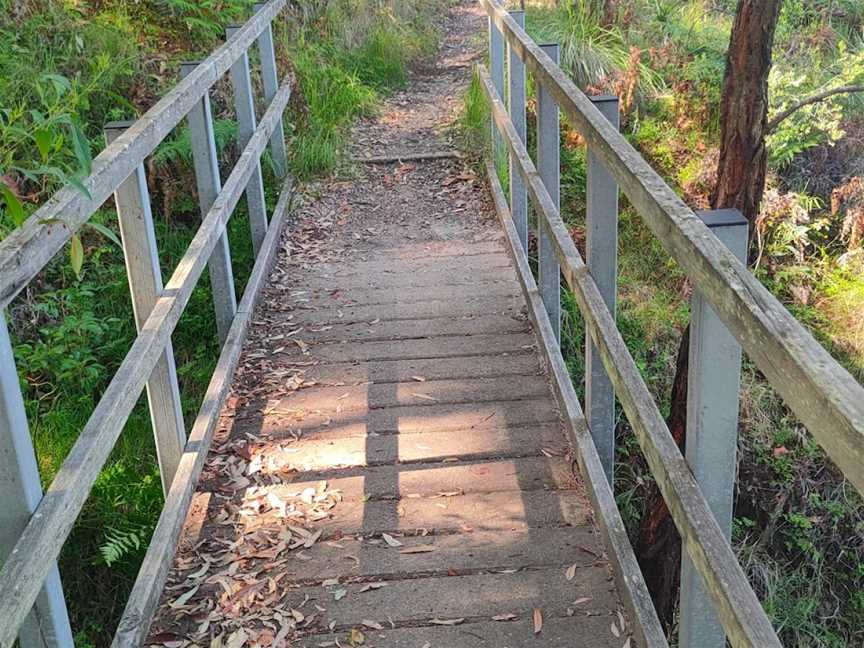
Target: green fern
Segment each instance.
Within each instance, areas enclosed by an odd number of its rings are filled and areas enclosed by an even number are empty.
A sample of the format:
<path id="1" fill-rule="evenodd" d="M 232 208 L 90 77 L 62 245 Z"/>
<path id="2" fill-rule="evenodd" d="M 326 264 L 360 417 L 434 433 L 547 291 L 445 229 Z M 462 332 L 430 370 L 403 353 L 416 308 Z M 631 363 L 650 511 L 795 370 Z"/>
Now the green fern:
<path id="1" fill-rule="evenodd" d="M 99 548 L 101 562 L 109 566 L 113 565 L 125 557 L 138 551 L 147 544 L 150 535 L 151 529 L 142 526 L 125 530 L 110 528 L 106 531 L 105 541 Z"/>

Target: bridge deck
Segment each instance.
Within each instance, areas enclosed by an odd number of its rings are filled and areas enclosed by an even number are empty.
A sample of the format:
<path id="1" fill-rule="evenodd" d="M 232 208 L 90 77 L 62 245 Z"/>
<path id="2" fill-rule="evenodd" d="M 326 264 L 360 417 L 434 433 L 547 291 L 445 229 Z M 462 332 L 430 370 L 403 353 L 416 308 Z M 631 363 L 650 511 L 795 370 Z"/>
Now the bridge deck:
<path id="1" fill-rule="evenodd" d="M 355 177 L 318 187 L 296 217 L 257 311 L 229 401 L 200 482 L 150 636 L 151 645 L 190 641 L 200 645 L 250 645 L 435 647 L 574 646 L 622 648 L 629 634 L 587 498 L 574 471 L 555 403 L 540 361 L 521 291 L 485 186 L 456 159 L 360 166 Z M 390 100 L 382 115 L 359 128 L 354 141 L 381 155 L 393 150 L 437 150 L 443 145 L 438 129 L 453 113 L 440 96 L 458 97 L 470 71 L 463 67 L 465 34 L 483 26 L 469 4 L 454 12 L 439 68 L 413 80 L 410 89 Z"/>

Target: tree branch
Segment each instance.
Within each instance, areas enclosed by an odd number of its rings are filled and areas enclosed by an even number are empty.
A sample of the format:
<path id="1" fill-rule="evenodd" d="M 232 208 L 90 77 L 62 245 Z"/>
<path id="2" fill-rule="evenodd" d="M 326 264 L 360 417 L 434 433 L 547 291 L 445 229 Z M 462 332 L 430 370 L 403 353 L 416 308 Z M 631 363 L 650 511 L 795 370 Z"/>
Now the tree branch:
<path id="1" fill-rule="evenodd" d="M 798 110 L 805 106 L 820 102 L 834 95 L 849 93 L 864 92 L 864 85 L 848 85 L 835 88 L 818 93 L 794 103 L 790 107 L 774 116 L 767 124 L 766 129 L 766 135 L 771 134 L 779 125 L 784 120 Z"/>

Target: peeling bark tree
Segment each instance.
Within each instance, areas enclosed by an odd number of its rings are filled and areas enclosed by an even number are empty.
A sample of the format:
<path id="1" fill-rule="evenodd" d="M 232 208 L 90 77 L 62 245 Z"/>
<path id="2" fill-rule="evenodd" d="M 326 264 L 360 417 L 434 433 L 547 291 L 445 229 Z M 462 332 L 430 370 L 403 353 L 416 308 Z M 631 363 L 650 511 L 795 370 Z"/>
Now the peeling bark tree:
<path id="1" fill-rule="evenodd" d="M 768 133 L 768 79 L 774 35 L 782 0 L 739 0 L 727 55 L 721 106 L 721 145 L 716 185 L 711 197 L 712 208 L 739 208 L 748 221 L 752 232 L 764 190 L 767 167 L 765 138 Z M 681 542 L 663 498 L 656 489 L 651 495 L 647 514 L 641 527 L 636 552 L 660 619 L 669 627 L 672 622 L 677 601 L 680 578 Z M 675 378 L 671 395 L 671 407 L 668 425 L 673 437 L 683 452 L 686 439 L 686 415 L 689 333 L 689 326 L 684 332 L 678 354 Z"/>

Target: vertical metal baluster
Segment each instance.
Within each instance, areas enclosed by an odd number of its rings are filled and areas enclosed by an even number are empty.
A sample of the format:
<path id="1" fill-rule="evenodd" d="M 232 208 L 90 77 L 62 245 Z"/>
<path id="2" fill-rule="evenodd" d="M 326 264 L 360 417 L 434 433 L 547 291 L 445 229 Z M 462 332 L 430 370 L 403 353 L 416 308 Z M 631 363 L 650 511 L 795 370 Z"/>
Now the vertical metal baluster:
<path id="1" fill-rule="evenodd" d="M 208 94 L 204 94 L 202 98 L 190 112 L 188 118 L 198 194 L 202 218 L 206 216 L 221 190 L 221 184 L 210 103 Z M 217 329 L 220 343 L 224 343 L 236 312 L 237 306 L 227 231 L 222 234 L 210 258 L 208 265 L 216 317 Z M 185 78 L 200 62 L 186 62 L 181 65 L 181 75 Z"/>
<path id="2" fill-rule="evenodd" d="M 139 333 L 163 291 L 163 283 L 159 260 L 145 170 L 143 164 L 115 190 L 115 201 L 136 327 Z M 162 483 L 164 494 L 168 493 L 182 455 L 186 439 L 179 388 L 172 345 L 170 340 L 146 384 L 151 421 L 154 433 Z M 105 138 L 109 145 L 134 122 L 113 122 L 105 126 Z"/>
<path id="3" fill-rule="evenodd" d="M 727 538 L 731 538 L 731 531 L 736 470 L 741 354 L 741 347 L 722 323 L 711 306 L 697 290 L 691 296 L 691 309 L 688 371 L 686 459 L 721 529 Z M 710 598 L 688 555 L 684 552 L 682 556 L 679 644 L 682 648 L 725 648 L 726 639 Z M 698 214 L 718 238 L 743 262 L 747 260 L 748 222 L 738 209 L 706 211 Z"/>
<path id="4" fill-rule="evenodd" d="M 4 315 L 0 311 L 0 565 L 8 556 L 43 496 L 35 453 L 33 447 L 11 344 Z M 19 631 L 19 638 L 22 648 L 73 648 L 73 639 L 58 569 L 55 564 L 51 569 L 31 611 Z"/>
<path id="5" fill-rule="evenodd" d="M 527 146 L 526 105 L 526 76 L 524 63 L 508 43 L 508 76 L 509 84 L 508 107 L 512 123 L 523 144 Z M 518 170 L 517 164 L 511 152 L 509 159 L 510 210 L 523 248 L 527 254 L 528 246 L 528 214 L 527 191 L 522 177 Z M 525 11 L 510 11 L 510 15 L 520 27 L 524 28 L 525 20 Z"/>
<path id="6" fill-rule="evenodd" d="M 279 84 L 272 29 L 272 25 L 268 25 L 258 37 L 257 42 L 260 57 L 262 81 L 263 83 L 265 103 L 269 106 L 278 90 Z M 288 171 L 288 166 L 283 123 L 280 119 L 270 139 L 269 146 L 277 177 L 282 178 L 286 176 Z M 253 8 L 256 13 L 263 7 L 265 3 L 256 3 Z"/>
<path id="7" fill-rule="evenodd" d="M 488 21 L 489 36 L 490 75 L 499 97 L 503 100 L 505 96 L 505 87 L 504 40 L 503 35 L 490 17 Z M 504 150 L 504 142 L 493 119 L 491 119 L 491 129 L 493 145 L 493 161 L 498 169 L 498 163 L 503 160 Z"/>
<path id="8" fill-rule="evenodd" d="M 560 132 L 559 109 L 555 99 L 542 84 L 538 84 L 537 95 L 537 167 L 541 178 L 555 206 L 560 210 Z M 560 269 L 549 232 L 544 221 L 540 218 L 542 222 L 538 224 L 538 262 L 539 290 L 556 338 L 560 345 L 561 325 Z M 557 64 L 559 60 L 559 44 L 544 44 L 539 47 Z"/>
<path id="9" fill-rule="evenodd" d="M 231 68 L 230 72 L 234 91 L 234 100 L 238 126 L 238 148 L 241 153 L 254 133 L 257 124 L 249 65 L 248 53 L 244 53 Z M 253 249 L 256 257 L 266 234 L 267 228 L 267 219 L 266 204 L 260 161 L 255 162 L 253 171 L 246 189 L 247 208 L 249 217 Z M 229 39 L 240 29 L 237 25 L 226 28 L 226 34 Z"/>
<path id="10" fill-rule="evenodd" d="M 586 232 L 586 261 L 590 272 L 610 312 L 615 318 L 617 282 L 618 186 L 599 159 L 589 148 L 588 155 Z M 586 418 L 609 482 L 613 483 L 615 452 L 615 397 L 613 387 L 589 334 L 586 331 L 585 402 Z M 597 96 L 590 99 L 615 128 L 619 128 L 619 107 L 618 98 L 613 96 Z"/>

